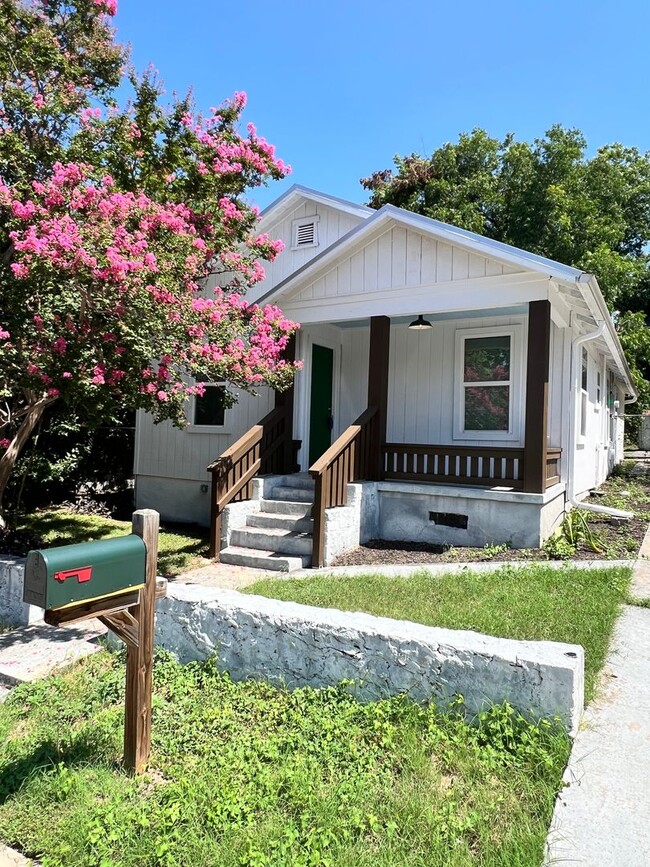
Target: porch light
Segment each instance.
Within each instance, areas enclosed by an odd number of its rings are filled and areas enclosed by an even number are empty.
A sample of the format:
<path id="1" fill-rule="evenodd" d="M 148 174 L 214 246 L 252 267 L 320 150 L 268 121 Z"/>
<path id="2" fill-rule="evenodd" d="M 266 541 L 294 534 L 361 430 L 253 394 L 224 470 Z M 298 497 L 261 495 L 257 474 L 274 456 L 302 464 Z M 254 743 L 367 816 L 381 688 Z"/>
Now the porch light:
<path id="1" fill-rule="evenodd" d="M 432 328 L 432 324 L 428 321 L 424 319 L 422 314 L 420 314 L 417 319 L 410 323 L 408 327 L 409 329 L 418 330 L 426 330 L 424 329 Z"/>

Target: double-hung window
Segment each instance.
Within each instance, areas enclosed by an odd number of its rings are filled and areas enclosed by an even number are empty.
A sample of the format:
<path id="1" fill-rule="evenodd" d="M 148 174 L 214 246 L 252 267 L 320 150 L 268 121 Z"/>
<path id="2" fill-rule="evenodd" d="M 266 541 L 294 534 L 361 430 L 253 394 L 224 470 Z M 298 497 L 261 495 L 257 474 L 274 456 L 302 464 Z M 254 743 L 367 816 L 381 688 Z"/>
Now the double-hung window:
<path id="1" fill-rule="evenodd" d="M 455 439 L 517 439 L 520 433 L 520 394 L 521 372 L 520 328 L 516 326 L 491 329 L 464 329 L 456 332 L 456 403 L 454 433 Z"/>

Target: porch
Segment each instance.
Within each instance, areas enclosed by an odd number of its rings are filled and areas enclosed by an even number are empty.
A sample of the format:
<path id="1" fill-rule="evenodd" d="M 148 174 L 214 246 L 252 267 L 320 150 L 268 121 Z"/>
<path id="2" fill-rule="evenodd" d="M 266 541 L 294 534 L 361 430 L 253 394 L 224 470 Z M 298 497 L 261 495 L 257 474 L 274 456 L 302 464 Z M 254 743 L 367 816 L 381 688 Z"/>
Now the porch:
<path id="1" fill-rule="evenodd" d="M 491 382 L 484 373 L 478 382 L 460 383 L 461 400 L 452 394 L 446 406 L 428 406 L 429 416 L 436 412 L 446 422 L 445 442 L 433 443 L 391 441 L 387 433 L 396 430 L 395 417 L 401 386 L 396 376 L 408 377 L 408 359 L 391 347 L 391 320 L 386 316 L 372 316 L 367 322 L 367 354 L 362 371 L 360 362 L 344 365 L 334 343 L 323 338 L 323 327 L 308 326 L 301 332 L 299 349 L 293 341 L 288 354 L 305 360 L 305 370 L 292 390 L 276 397 L 276 407 L 208 467 L 212 477 L 210 556 L 217 557 L 222 546 L 224 509 L 230 504 L 265 499 L 256 476 L 281 476 L 302 469 L 313 479 L 310 533 L 305 530 L 306 513 L 299 517 L 302 536 L 311 535 L 311 564 L 318 567 L 326 562 L 328 523 L 332 529 L 338 517 L 331 511 L 349 507 L 350 483 L 366 483 L 366 490 L 401 491 L 403 504 L 424 496 L 423 515 L 457 515 L 444 531 L 452 538 L 479 514 L 470 508 L 460 512 L 445 508 L 444 500 L 460 496 L 473 503 L 489 503 L 502 515 L 490 524 L 508 522 L 504 502 L 519 508 L 523 518 L 528 506 L 537 509 L 539 529 L 546 503 L 556 498 L 545 494 L 561 482 L 559 441 L 552 446 L 549 413 L 549 383 L 551 371 L 551 308 L 548 300 L 533 300 L 514 309 L 489 311 L 496 326 L 485 326 L 486 311 L 470 311 L 454 322 L 455 346 L 440 348 L 441 355 L 458 357 L 459 345 L 475 350 L 507 353 L 507 373 L 500 372 Z M 478 399 L 498 394 L 499 420 L 470 422 L 480 427 L 474 431 L 464 430 Z M 331 352 L 331 368 L 316 373 L 315 349 L 322 344 Z M 342 424 L 346 412 L 361 401 L 366 406 L 350 424 Z M 430 394 L 424 370 L 417 375 L 413 391 Z M 441 368 L 429 370 L 429 378 L 438 376 L 448 390 L 454 387 Z M 359 354 L 362 328 L 348 341 Z M 348 519 L 359 522 L 359 540 L 363 535 L 362 511 Z M 394 321 L 395 334 L 408 326 Z M 427 410 L 418 407 L 417 411 L 427 423 Z M 475 343 L 487 333 L 489 343 Z M 467 410 L 460 404 L 467 394 Z M 561 423 L 556 419 L 553 428 L 558 431 Z M 401 413 L 407 418 L 406 403 Z M 243 516 L 247 507 L 238 507 Z"/>

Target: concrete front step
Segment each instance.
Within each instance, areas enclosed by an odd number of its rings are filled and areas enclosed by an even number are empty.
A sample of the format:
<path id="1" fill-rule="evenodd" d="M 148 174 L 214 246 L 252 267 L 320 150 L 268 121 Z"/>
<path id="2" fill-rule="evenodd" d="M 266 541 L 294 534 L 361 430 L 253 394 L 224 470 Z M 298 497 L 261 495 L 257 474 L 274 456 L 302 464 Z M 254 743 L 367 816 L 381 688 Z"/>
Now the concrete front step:
<path id="1" fill-rule="evenodd" d="M 298 517 L 292 514 L 287 515 L 275 512 L 261 512 L 252 514 L 247 517 L 247 527 L 253 527 L 271 529 L 278 528 L 292 531 L 298 533 L 312 533 L 313 527 L 313 519 L 310 517 Z"/>
<path id="2" fill-rule="evenodd" d="M 304 488 L 285 486 L 281 485 L 273 488 L 272 493 L 272 499 L 277 500 L 294 502 L 313 503 L 314 497 L 313 490 Z"/>
<path id="3" fill-rule="evenodd" d="M 230 538 L 231 544 L 236 547 L 263 550 L 271 550 L 283 554 L 295 556 L 311 556 L 312 548 L 312 539 L 311 535 L 294 532 L 286 529 L 274 528 L 245 527 L 247 528 L 233 530 Z"/>
<path id="4" fill-rule="evenodd" d="M 271 484 L 274 488 L 276 486 L 293 487 L 313 491 L 315 487 L 315 482 L 308 473 L 295 473 L 293 474 L 277 476 L 272 477 Z"/>
<path id="5" fill-rule="evenodd" d="M 292 556 L 278 553 L 277 551 L 245 548 L 231 545 L 221 551 L 219 556 L 221 562 L 228 564 L 282 572 L 289 572 L 294 570 L 308 567 L 311 562 L 311 556 Z"/>
<path id="6" fill-rule="evenodd" d="M 265 513 L 275 513 L 283 515 L 290 515 L 294 517 L 305 518 L 311 516 L 311 508 L 312 504 L 309 503 L 264 499 L 260 501 L 261 511 Z"/>

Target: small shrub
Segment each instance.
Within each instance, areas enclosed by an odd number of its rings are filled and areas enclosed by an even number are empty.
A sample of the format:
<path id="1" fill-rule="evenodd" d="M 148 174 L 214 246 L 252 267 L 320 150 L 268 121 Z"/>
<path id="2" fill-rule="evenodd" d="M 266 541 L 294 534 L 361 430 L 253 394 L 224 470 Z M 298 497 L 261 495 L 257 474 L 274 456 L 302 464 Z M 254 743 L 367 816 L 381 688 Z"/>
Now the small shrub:
<path id="1" fill-rule="evenodd" d="M 486 543 L 483 548 L 483 558 L 491 560 L 497 556 L 506 552 L 511 547 L 510 543 L 495 544 L 493 543 Z"/>
<path id="2" fill-rule="evenodd" d="M 575 554 L 576 549 L 575 545 L 568 541 L 561 530 L 560 530 L 547 539 L 543 546 L 544 551 L 551 560 L 567 560 L 572 558 Z"/>

